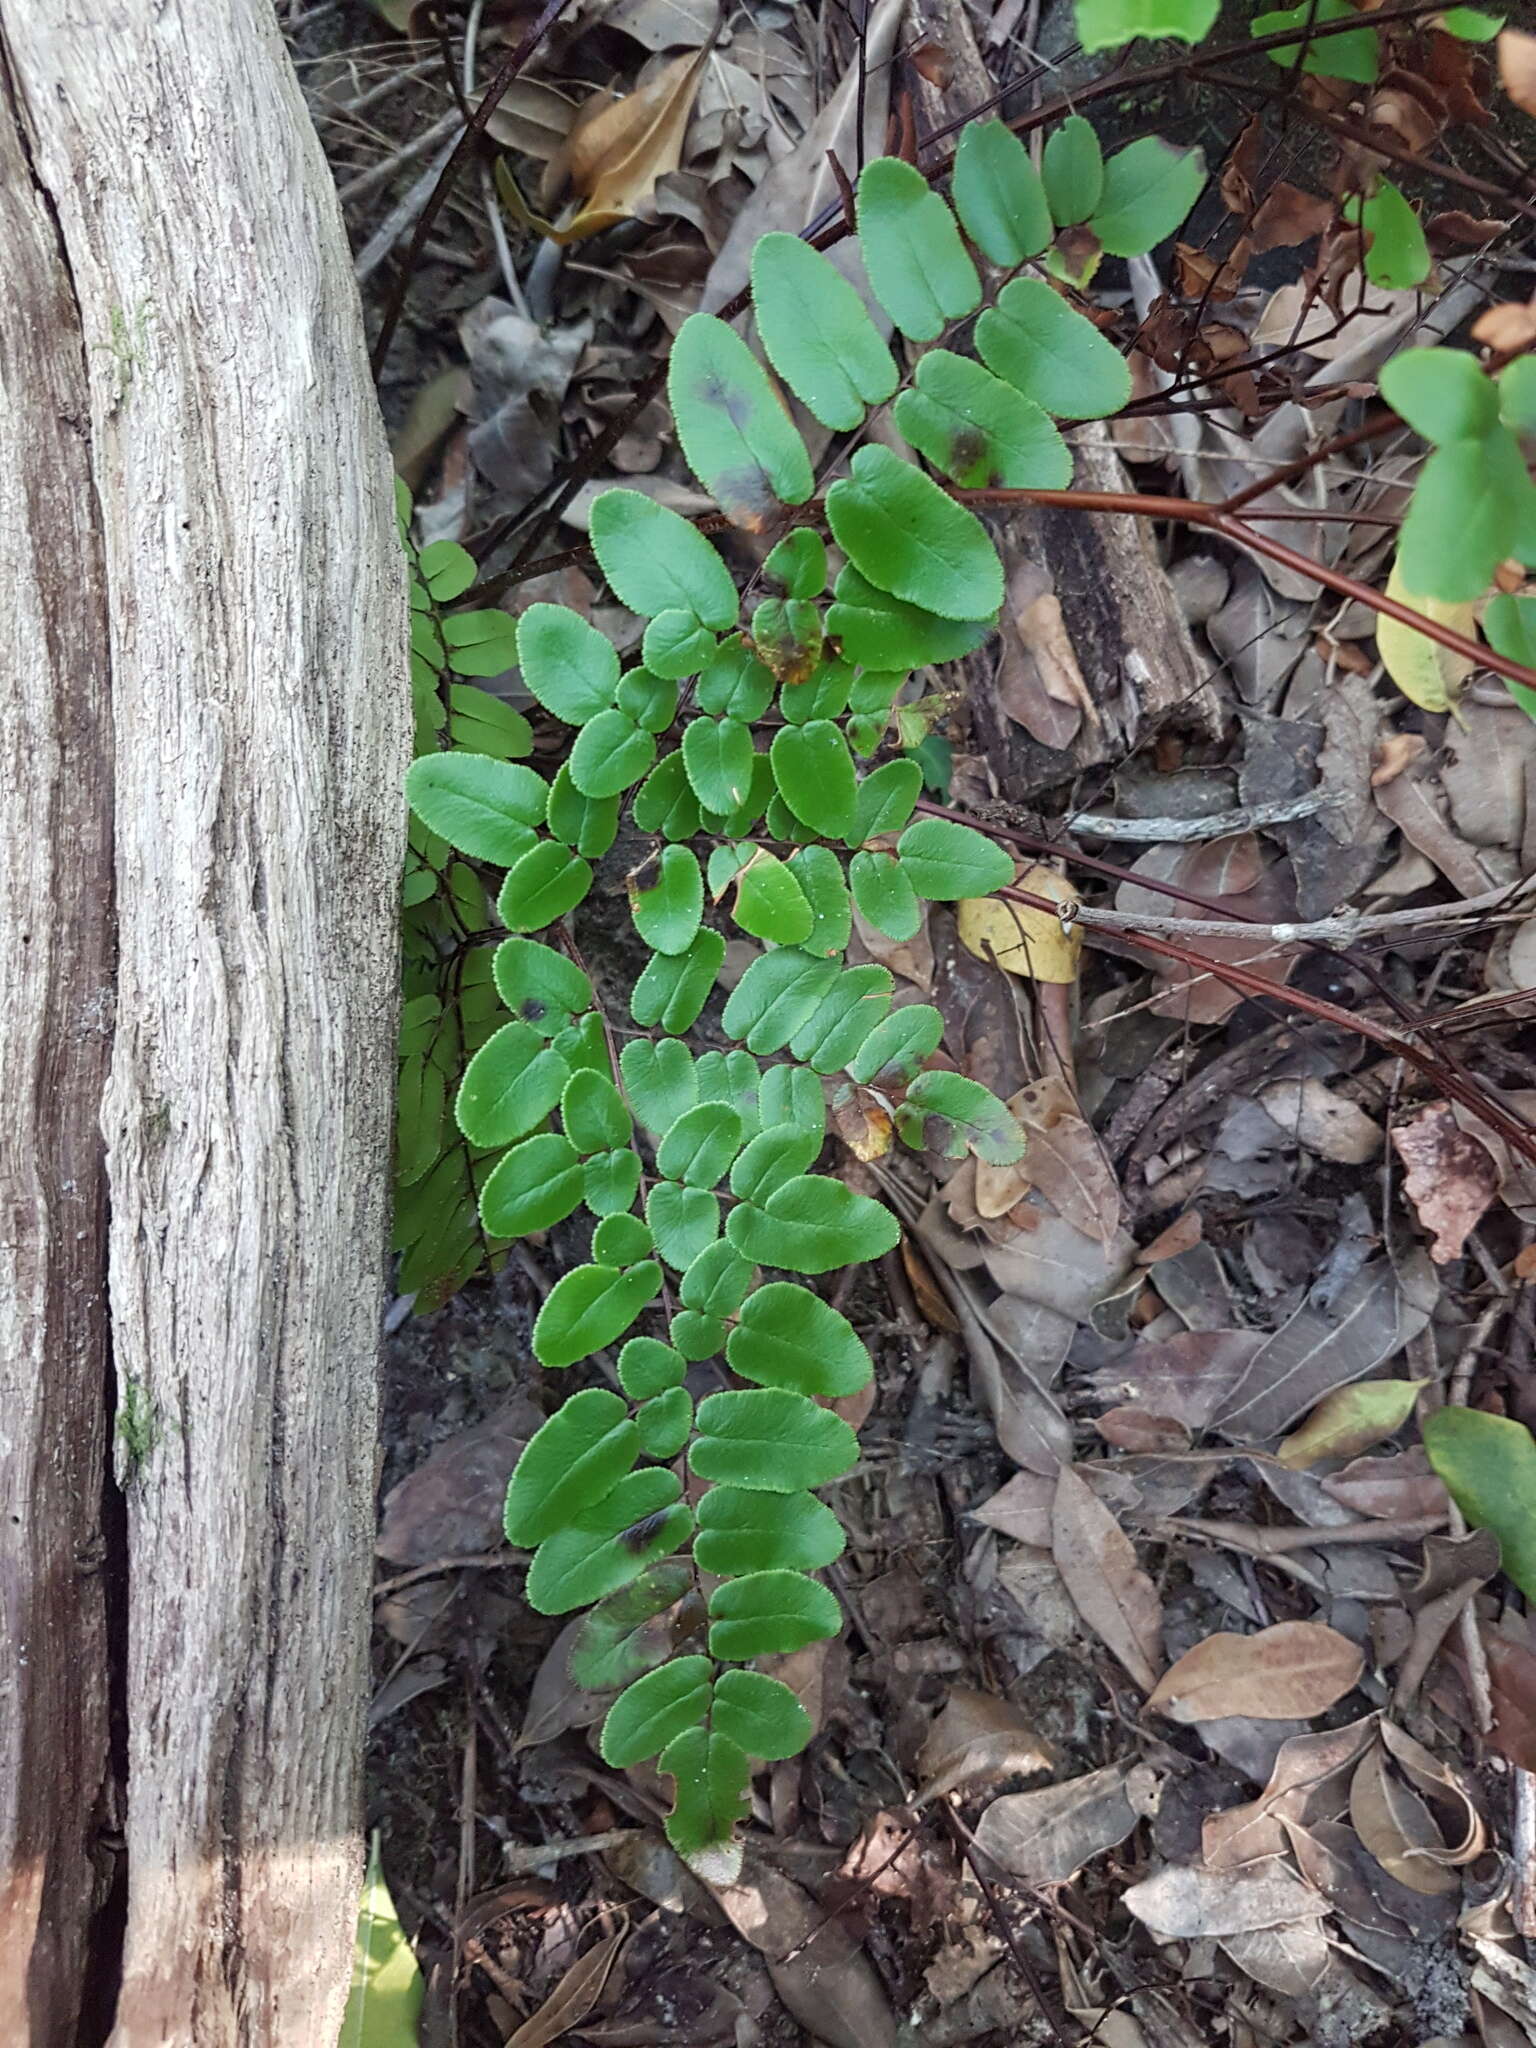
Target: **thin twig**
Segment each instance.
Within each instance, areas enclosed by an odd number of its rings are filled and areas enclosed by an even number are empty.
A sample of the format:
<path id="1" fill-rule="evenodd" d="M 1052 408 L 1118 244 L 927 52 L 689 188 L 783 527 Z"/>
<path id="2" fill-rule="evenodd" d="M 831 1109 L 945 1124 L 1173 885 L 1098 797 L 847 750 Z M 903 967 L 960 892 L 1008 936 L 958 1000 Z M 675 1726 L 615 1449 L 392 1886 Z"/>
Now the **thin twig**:
<path id="1" fill-rule="evenodd" d="M 1125 817 L 1087 812 L 1071 813 L 1065 821 L 1066 829 L 1084 835 L 1117 841 L 1182 843 L 1217 839 L 1233 834 L 1300 820 L 1326 809 L 1340 807 L 1346 800 L 1340 795 L 1320 788 L 1283 800 L 1257 804 L 1186 818 L 1160 817 Z"/>
<path id="2" fill-rule="evenodd" d="M 465 124 L 421 215 L 384 315 L 370 364 L 375 380 L 379 378 L 404 306 L 406 294 L 419 257 L 433 225 L 446 200 L 459 169 L 487 127 L 502 98 L 538 48 L 549 29 L 570 4 L 570 0 L 548 0 L 530 28 L 508 56 L 486 90 L 470 121 Z"/>

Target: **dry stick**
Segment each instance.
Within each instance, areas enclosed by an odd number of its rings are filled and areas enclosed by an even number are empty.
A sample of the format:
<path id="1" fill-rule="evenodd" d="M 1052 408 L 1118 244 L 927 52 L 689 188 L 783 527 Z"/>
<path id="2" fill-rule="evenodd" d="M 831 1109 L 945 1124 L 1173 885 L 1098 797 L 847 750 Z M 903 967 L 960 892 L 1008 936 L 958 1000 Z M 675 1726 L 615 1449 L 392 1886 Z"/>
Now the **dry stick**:
<path id="1" fill-rule="evenodd" d="M 995 1925 L 1003 1937 L 1017 1969 L 1059 2048 L 1068 2048 L 1067 2039 L 1046 1999 L 1039 1977 L 1002 1907 L 994 1886 L 988 1878 L 966 1831 L 946 1799 L 942 1807 L 943 1816 L 956 1846 L 976 1880 Z"/>
<path id="2" fill-rule="evenodd" d="M 446 200 L 458 172 L 480 135 L 484 134 L 501 100 L 539 46 L 548 30 L 570 4 L 570 0 L 548 0 L 529 30 L 509 55 L 486 90 L 470 121 L 466 124 L 419 219 L 383 319 L 371 362 L 373 377 L 378 380 L 401 315 L 409 285 L 429 233 Z"/>
<path id="3" fill-rule="evenodd" d="M 1230 963 L 1219 963 L 1193 949 L 1146 933 L 1127 935 L 1125 940 L 1141 950 L 1165 957 L 1221 981 L 1245 995 L 1282 1002 L 1336 1028 L 1362 1036 L 1400 1058 L 1431 1079 L 1440 1091 L 1475 1112 L 1526 1158 L 1536 1163 L 1536 1135 L 1515 1122 L 1503 1107 L 1413 1044 L 1408 1037 L 1369 1018 Z M 1061 904 L 1013 887 L 1004 887 L 995 894 L 1058 916 Z"/>

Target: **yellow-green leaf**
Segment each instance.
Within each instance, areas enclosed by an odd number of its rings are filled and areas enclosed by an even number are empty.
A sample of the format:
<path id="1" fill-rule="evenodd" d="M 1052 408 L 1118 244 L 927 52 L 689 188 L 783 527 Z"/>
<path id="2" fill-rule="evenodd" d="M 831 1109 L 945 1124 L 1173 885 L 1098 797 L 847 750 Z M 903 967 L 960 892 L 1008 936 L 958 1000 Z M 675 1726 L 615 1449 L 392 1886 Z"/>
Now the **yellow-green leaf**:
<path id="1" fill-rule="evenodd" d="M 1409 1417 L 1424 1381 L 1384 1380 L 1363 1382 L 1340 1388 L 1324 1397 L 1301 1427 L 1282 1442 L 1276 1454 L 1280 1463 L 1296 1470 L 1332 1457 L 1352 1457 L 1392 1436 Z"/>

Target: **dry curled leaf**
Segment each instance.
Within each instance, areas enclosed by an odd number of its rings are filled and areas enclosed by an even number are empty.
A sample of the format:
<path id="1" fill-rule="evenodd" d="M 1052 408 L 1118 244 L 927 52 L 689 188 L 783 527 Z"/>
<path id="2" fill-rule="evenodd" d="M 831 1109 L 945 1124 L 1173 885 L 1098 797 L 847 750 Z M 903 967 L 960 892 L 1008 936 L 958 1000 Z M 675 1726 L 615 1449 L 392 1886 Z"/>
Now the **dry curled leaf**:
<path id="1" fill-rule="evenodd" d="M 930 1729 L 917 1759 L 920 1786 L 915 1805 L 924 1804 L 960 1786 L 1021 1773 L 1036 1773 L 1050 1769 L 1055 1759 L 1051 1745 L 1041 1738 L 1018 1708 L 1005 1698 L 956 1686 Z"/>
<path id="2" fill-rule="evenodd" d="M 1364 1668 L 1364 1658 L 1356 1644 L 1322 1624 L 1286 1621 L 1248 1636 L 1219 1631 L 1193 1647 L 1166 1672 L 1147 1700 L 1146 1706 L 1181 1724 L 1239 1716 L 1263 1720 L 1308 1719 L 1327 1710 L 1355 1686 Z"/>
<path id="3" fill-rule="evenodd" d="M 620 1926 L 579 1957 L 566 1971 L 543 2004 L 508 2040 L 505 2048 L 548 2048 L 578 2026 L 599 2006 L 619 1949 L 629 1932 L 627 1926 Z"/>
<path id="4" fill-rule="evenodd" d="M 1505 27 L 1497 38 L 1497 60 L 1500 83 L 1513 102 L 1525 113 L 1536 115 L 1536 35 Z"/>
<path id="5" fill-rule="evenodd" d="M 1232 1871 L 1286 1851 L 1286 1823 L 1309 1826 L 1335 1817 L 1347 1808 L 1349 1781 L 1359 1758 L 1374 1735 L 1375 1716 L 1366 1716 L 1341 1728 L 1289 1737 L 1280 1747 L 1263 1793 L 1250 1803 L 1206 1816 L 1202 1830 L 1202 1857 L 1208 1869 Z"/>
<path id="6" fill-rule="evenodd" d="M 896 2048 L 896 2020 L 880 1980 L 864 1950 L 852 1941 L 840 1921 L 822 1911 L 804 1889 L 760 1858 L 747 1858 L 739 1883 L 710 1885 L 714 1898 L 738 1932 L 762 1954 L 778 1996 L 791 2016 L 829 2048 Z"/>
<path id="7" fill-rule="evenodd" d="M 1155 1812 L 1161 1780 L 1149 1765 L 1117 1763 L 1069 1781 L 999 1798 L 984 1810 L 975 1830 L 976 1845 L 1012 1875 L 1033 1886 L 1068 1882 L 1094 1857 L 1126 1840 L 1139 1819 Z"/>
<path id="8" fill-rule="evenodd" d="M 1058 1478 L 1052 1518 L 1052 1550 L 1054 1561 L 1078 1613 L 1144 1691 L 1154 1686 L 1163 1660 L 1161 1603 L 1151 1579 L 1138 1567 L 1134 1547 L 1110 1513 L 1072 1466 L 1064 1467 Z"/>
<path id="9" fill-rule="evenodd" d="M 1336 1163 L 1361 1164 L 1378 1155 L 1383 1143 L 1382 1129 L 1354 1100 L 1327 1087 L 1312 1075 L 1298 1080 L 1279 1080 L 1260 1090 L 1258 1101 L 1272 1120 L 1309 1151 Z"/>
<path id="10" fill-rule="evenodd" d="M 1444 1896 L 1458 1890 L 1458 1881 L 1443 1864 L 1445 1844 L 1425 1801 L 1390 1770 L 1383 1747 L 1372 1745 L 1355 1770 L 1350 1789 L 1350 1819 L 1364 1847 L 1389 1874 L 1411 1890 L 1429 1896 Z"/>
<path id="11" fill-rule="evenodd" d="M 1467 1236 L 1497 1196 L 1500 1177 L 1496 1160 L 1473 1134 L 1462 1129 L 1448 1103 L 1429 1104 L 1410 1120 L 1392 1128 L 1392 1143 L 1406 1167 L 1404 1189 L 1421 1223 L 1433 1235 L 1429 1255 L 1439 1265 L 1460 1257 Z"/>
<path id="12" fill-rule="evenodd" d="M 1067 1222 L 1104 1245 L 1112 1242 L 1121 1224 L 1123 1207 L 1119 1182 L 1100 1141 L 1078 1108 L 1075 1097 L 1058 1075 L 1048 1075 L 1010 1097 L 1009 1106 L 1026 1134 L 1027 1148 L 1020 1168 L 1027 1182 L 1043 1195 Z"/>

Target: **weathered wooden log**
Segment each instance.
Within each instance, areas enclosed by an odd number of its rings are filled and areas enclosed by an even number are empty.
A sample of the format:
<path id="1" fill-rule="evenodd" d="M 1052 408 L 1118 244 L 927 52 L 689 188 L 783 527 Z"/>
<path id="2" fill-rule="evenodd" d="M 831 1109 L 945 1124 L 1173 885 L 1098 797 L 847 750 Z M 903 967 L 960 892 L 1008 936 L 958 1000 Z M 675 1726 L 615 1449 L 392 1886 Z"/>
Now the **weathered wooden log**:
<path id="1" fill-rule="evenodd" d="M 347 1982 L 361 1863 L 358 1829 L 375 1439 L 375 1373 L 385 1230 L 407 722 L 404 592 L 384 438 L 368 378 L 357 297 L 334 191 L 266 1 L 0 0 L 0 37 L 39 189 L 58 224 L 88 370 L 90 461 L 109 589 L 118 941 L 115 1030 L 103 1117 L 110 1202 L 111 1342 L 118 1397 L 118 1476 L 126 1501 L 127 1922 L 114 2048 L 320 2047 L 336 2038 Z"/>
<path id="2" fill-rule="evenodd" d="M 77 2040 L 97 1884 L 92 1855 L 108 1761 L 108 1674 L 101 1523 L 107 1415 L 106 1199 L 99 1112 L 110 1044 L 113 984 L 110 715 L 105 573 L 89 457 L 85 360 L 77 312 L 54 220 L 32 176 L 5 70 L 0 65 L 0 242 L 7 274 L 0 295 L 0 924 L 0 2041 L 68 2048 Z"/>

